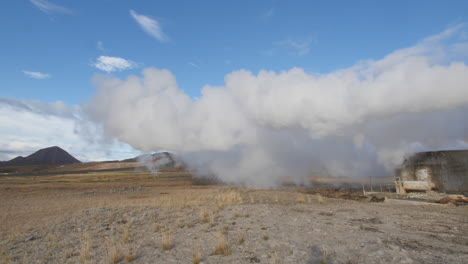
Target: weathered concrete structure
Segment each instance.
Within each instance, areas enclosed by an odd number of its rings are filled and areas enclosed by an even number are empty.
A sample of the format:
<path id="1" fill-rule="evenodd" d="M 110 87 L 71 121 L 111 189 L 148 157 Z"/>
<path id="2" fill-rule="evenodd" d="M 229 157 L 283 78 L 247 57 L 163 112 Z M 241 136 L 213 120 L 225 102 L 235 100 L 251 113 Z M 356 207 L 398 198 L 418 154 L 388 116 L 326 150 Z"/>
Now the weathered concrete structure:
<path id="1" fill-rule="evenodd" d="M 423 152 L 417 153 L 404 161 L 400 169 L 397 170 L 397 179 L 396 183 L 397 191 L 404 193 L 408 190 L 429 190 L 433 189 L 441 192 L 452 193 L 468 193 L 468 150 L 453 150 L 449 151 L 445 151 Z"/>

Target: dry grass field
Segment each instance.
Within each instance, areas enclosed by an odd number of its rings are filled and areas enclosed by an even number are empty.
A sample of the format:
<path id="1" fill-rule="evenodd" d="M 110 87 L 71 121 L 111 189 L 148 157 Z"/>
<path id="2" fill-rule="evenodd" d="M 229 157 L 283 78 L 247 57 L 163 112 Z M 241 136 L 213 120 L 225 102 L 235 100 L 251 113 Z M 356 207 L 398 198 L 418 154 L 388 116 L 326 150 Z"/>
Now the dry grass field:
<path id="1" fill-rule="evenodd" d="M 109 172 L 43 176 L 15 177 L 0 176 L 0 263 L 365 263 L 467 263 L 468 255 L 468 211 L 466 206 L 440 205 L 408 205 L 369 202 L 369 199 L 337 199 L 327 191 L 291 187 L 274 190 L 260 190 L 233 186 L 211 185 L 193 185 L 189 173 L 168 171 L 154 176 L 147 172 Z"/>

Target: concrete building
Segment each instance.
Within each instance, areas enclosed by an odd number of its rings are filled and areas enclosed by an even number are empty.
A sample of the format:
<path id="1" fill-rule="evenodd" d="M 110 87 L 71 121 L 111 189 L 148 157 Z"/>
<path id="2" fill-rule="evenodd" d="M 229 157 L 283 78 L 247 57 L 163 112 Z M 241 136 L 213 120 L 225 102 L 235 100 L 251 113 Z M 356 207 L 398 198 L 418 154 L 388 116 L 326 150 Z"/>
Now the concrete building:
<path id="1" fill-rule="evenodd" d="M 405 160 L 402 165 L 397 171 L 396 185 L 398 193 L 406 193 L 406 191 L 416 190 L 420 191 L 427 190 L 434 190 L 449 193 L 468 193 L 468 150 L 453 150 L 449 151 L 443 151 L 423 152 L 417 153 Z"/>

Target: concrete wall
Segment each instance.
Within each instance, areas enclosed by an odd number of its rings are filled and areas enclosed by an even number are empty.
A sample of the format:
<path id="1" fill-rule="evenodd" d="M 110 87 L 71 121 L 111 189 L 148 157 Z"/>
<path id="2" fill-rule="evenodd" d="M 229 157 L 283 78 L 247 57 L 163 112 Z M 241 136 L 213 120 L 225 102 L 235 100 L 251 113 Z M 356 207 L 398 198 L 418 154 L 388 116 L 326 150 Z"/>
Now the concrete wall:
<path id="1" fill-rule="evenodd" d="M 417 153 L 404 161 L 400 170 L 398 170 L 398 176 L 404 181 L 430 181 L 434 183 L 438 191 L 450 193 L 464 193 L 468 192 L 468 150 L 456 150 L 452 151 L 446 151 L 424 152 Z"/>

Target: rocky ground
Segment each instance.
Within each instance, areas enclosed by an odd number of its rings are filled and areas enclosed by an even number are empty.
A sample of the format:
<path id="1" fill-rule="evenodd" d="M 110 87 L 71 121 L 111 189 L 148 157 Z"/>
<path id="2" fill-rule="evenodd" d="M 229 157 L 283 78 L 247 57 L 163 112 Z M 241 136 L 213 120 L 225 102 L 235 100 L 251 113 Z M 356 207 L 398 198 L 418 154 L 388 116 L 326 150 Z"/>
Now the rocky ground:
<path id="1" fill-rule="evenodd" d="M 294 189 L 276 190 L 255 190 L 219 186 L 203 187 L 159 187 L 126 183 L 113 188 L 48 190 L 43 192 L 32 189 L 25 190 L 19 202 L 8 199 L 20 199 L 16 192 L 2 190 L 2 206 L 15 203 L 21 212 L 4 213 L 1 219 L 4 224 L 1 230 L 0 249 L 1 263 L 128 263 L 203 263 L 467 263 L 468 255 L 468 211 L 466 206 L 442 205 L 413 205 L 384 203 L 379 199 L 344 199 L 328 198 L 308 191 Z M 24 219 L 28 212 L 37 219 Z M 29 203 L 30 207 L 20 208 L 23 203 Z M 62 199 L 61 203 L 53 202 L 58 198 Z"/>

